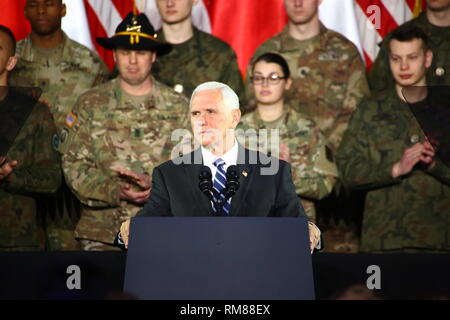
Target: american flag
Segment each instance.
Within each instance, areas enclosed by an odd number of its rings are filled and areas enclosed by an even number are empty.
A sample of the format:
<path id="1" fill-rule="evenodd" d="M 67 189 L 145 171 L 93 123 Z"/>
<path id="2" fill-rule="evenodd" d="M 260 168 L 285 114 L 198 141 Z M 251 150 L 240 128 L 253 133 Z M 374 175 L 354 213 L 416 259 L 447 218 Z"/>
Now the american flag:
<path id="1" fill-rule="evenodd" d="M 280 31 L 288 21 L 283 4 L 284 0 L 200 0 L 194 9 L 193 16 L 194 24 L 205 32 L 210 32 L 229 43 L 236 51 L 240 68 L 243 73 L 252 54 L 259 44 Z M 369 69 L 376 56 L 378 51 L 378 44 L 388 32 L 404 22 L 419 14 L 425 4 L 423 0 L 324 0 L 319 11 L 321 20 L 326 26 L 343 34 L 356 44 Z M 155 28 L 159 28 L 162 23 L 156 8 L 155 0 L 66 0 L 67 14 L 63 19 L 63 29 L 73 38 L 91 48 L 97 50 L 111 68 L 113 64 L 111 53 L 96 44 L 95 37 L 111 36 L 114 32 L 116 27 L 126 14 L 134 9 L 147 14 Z M 0 0 L 0 23 L 11 27 L 20 40 L 28 34 L 30 27 L 23 14 L 23 8 L 26 0 Z"/>
<path id="2" fill-rule="evenodd" d="M 419 0 L 355 0 L 356 4 L 355 12 L 357 19 L 360 38 L 363 49 L 364 58 L 369 69 L 375 59 L 379 50 L 378 45 L 387 34 L 398 26 L 414 17 L 418 16 L 425 6 L 425 1 Z"/>

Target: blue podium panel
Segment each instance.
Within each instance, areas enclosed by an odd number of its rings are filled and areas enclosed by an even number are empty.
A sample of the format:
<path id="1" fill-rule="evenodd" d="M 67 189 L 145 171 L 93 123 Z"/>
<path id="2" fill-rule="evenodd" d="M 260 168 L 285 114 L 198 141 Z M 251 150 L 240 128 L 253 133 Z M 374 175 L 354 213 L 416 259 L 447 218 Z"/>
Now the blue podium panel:
<path id="1" fill-rule="evenodd" d="M 165 300 L 285 300 L 314 299 L 314 284 L 307 223 L 305 218 L 191 217 L 187 218 L 163 217 L 138 217 L 132 219 L 129 249 L 127 255 L 124 291 L 133 295 L 140 299 Z"/>

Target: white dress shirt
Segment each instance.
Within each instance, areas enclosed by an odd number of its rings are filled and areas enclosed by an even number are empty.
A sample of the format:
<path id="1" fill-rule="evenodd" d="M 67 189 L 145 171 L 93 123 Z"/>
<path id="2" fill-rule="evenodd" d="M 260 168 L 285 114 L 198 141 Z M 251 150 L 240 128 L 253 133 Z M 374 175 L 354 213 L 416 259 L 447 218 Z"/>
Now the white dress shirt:
<path id="1" fill-rule="evenodd" d="M 224 167 L 224 171 L 226 172 L 229 166 L 237 164 L 238 150 L 238 144 L 235 138 L 234 145 L 226 153 L 221 156 L 217 156 L 213 154 L 208 150 L 202 146 L 201 149 L 203 160 L 203 164 L 211 169 L 212 176 L 214 180 L 217 169 L 213 162 L 220 158 L 225 162 Z"/>

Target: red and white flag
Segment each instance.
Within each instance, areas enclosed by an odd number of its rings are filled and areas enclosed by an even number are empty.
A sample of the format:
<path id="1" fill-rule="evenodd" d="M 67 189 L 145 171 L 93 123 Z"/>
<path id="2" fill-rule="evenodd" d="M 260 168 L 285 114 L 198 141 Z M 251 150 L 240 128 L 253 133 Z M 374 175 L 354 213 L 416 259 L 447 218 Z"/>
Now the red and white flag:
<path id="1" fill-rule="evenodd" d="M 205 32 L 210 32 L 230 44 L 237 54 L 239 66 L 243 74 L 252 55 L 258 46 L 266 40 L 282 30 L 287 22 L 287 16 L 284 7 L 284 0 L 199 0 L 193 11 L 193 24 Z M 112 35 L 118 23 L 133 7 L 134 2 L 139 12 L 145 12 L 157 30 L 161 25 L 161 20 L 156 7 L 155 0 L 144 1 L 134 0 L 84 0 L 84 4 L 88 13 L 88 20 L 93 37 L 104 36 L 105 34 Z M 326 0 L 320 7 L 320 17 L 326 26 L 342 33 L 355 43 L 362 52 L 356 20 L 354 0 Z M 108 62 L 113 63 L 109 54 L 96 44 L 96 48 Z"/>
<path id="2" fill-rule="evenodd" d="M 360 37 L 364 53 L 364 58 L 369 69 L 379 52 L 378 44 L 389 32 L 405 22 L 418 15 L 423 9 L 425 5 L 425 1 L 419 0 L 355 0 L 357 5 L 356 12 Z"/>
<path id="3" fill-rule="evenodd" d="M 194 24 L 203 31 L 210 32 L 230 44 L 236 52 L 241 71 L 245 74 L 246 67 L 251 56 L 257 47 L 264 41 L 282 30 L 288 20 L 283 4 L 284 0 L 200 0 L 194 8 L 193 15 Z M 321 6 L 319 13 L 321 21 L 329 28 L 342 33 L 356 45 L 370 67 L 378 51 L 377 45 L 387 33 L 397 26 L 417 15 L 424 5 L 422 0 L 324 0 Z M 161 19 L 156 8 L 155 0 L 71 0 L 65 1 L 67 8 L 67 14 L 63 21 L 63 29 L 68 33 L 70 37 L 97 51 L 109 66 L 113 66 L 112 54 L 98 45 L 95 40 L 96 37 L 111 36 L 120 22 L 135 6 L 139 12 L 145 12 L 157 30 L 161 25 Z M 0 23 L 11 27 L 19 39 L 24 38 L 29 31 L 29 25 L 22 13 L 25 0 L 0 0 L 0 5 L 3 9 L 0 13 Z"/>
<path id="4" fill-rule="evenodd" d="M 26 19 L 24 15 L 24 7 L 26 0 L 0 0 L 0 25 L 6 26 L 12 30 L 18 40 L 22 39 L 27 36 L 30 31 L 30 24 Z"/>

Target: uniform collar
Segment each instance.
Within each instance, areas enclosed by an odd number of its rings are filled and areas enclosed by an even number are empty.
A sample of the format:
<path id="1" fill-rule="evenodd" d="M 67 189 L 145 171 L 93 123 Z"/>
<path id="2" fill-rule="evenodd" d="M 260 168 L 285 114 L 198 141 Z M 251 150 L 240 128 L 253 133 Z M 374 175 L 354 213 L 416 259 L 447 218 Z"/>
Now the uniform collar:
<path id="1" fill-rule="evenodd" d="M 303 41 L 314 41 L 315 37 L 319 37 L 319 42 L 314 45 L 320 47 L 324 48 L 325 47 L 329 37 L 329 31 L 320 21 L 320 30 L 318 35 L 310 39 L 306 40 L 298 40 L 292 37 L 289 33 L 289 27 L 290 26 L 286 25 L 280 34 L 281 42 L 280 47 L 282 52 L 299 50 Z"/>
<path id="2" fill-rule="evenodd" d="M 122 87 L 120 86 L 120 82 L 119 77 L 121 76 L 119 76 L 112 80 L 111 80 L 113 83 L 115 100 L 119 102 L 117 106 L 118 109 L 124 108 L 128 108 L 124 104 L 120 103 L 122 101 L 123 91 Z M 148 94 L 146 95 L 147 97 L 146 103 L 153 99 L 157 94 L 160 90 L 161 86 L 159 82 L 155 80 L 155 78 L 151 75 L 150 75 L 152 82 L 152 88 Z M 156 107 L 156 103 L 154 103 L 150 104 L 154 107 Z"/>
<path id="3" fill-rule="evenodd" d="M 192 40 L 196 39 L 200 35 L 200 31 L 194 26 L 192 26 L 193 28 L 193 36 L 186 41 L 178 44 L 170 44 L 173 46 L 179 46 L 181 45 L 190 43 Z M 165 36 L 162 28 L 157 31 L 158 39 L 161 41 L 166 42 Z"/>
<path id="4" fill-rule="evenodd" d="M 33 45 L 30 35 L 23 40 L 23 45 L 22 49 L 18 48 L 18 52 L 17 55 L 22 59 L 29 62 L 34 62 L 36 58 L 36 54 L 37 50 Z M 62 32 L 62 39 L 63 37 L 62 43 L 57 46 L 61 48 L 61 52 L 59 56 L 55 60 L 55 64 L 58 64 L 66 58 L 71 56 L 69 49 L 70 46 L 66 44 L 72 40 L 67 36 L 65 32 Z"/>
<path id="5" fill-rule="evenodd" d="M 424 10 L 420 15 L 416 18 L 419 26 L 426 32 L 431 42 L 436 46 L 437 46 L 446 39 L 445 38 L 445 34 L 448 34 L 450 30 L 450 27 L 441 27 L 431 24 L 428 19 Z"/>

